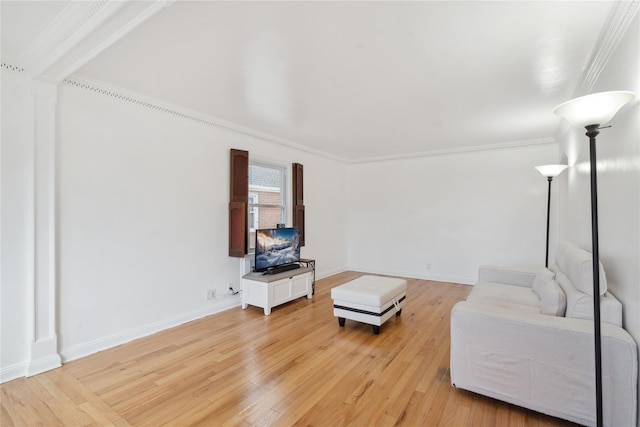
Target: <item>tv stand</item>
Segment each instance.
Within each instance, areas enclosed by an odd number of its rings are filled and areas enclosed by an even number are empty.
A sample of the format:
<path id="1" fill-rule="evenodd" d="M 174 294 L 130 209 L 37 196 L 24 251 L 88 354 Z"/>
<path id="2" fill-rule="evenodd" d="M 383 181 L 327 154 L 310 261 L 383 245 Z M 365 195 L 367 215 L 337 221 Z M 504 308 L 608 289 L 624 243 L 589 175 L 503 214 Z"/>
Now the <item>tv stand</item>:
<path id="1" fill-rule="evenodd" d="M 264 308 L 264 315 L 270 315 L 272 308 L 276 306 L 290 301 L 306 295 L 308 299 L 312 299 L 312 269 L 309 267 L 300 267 L 293 270 L 271 274 L 264 274 L 260 272 L 254 272 L 246 274 L 242 278 L 242 308 L 246 309 L 248 305 L 252 305 Z"/>
<path id="2" fill-rule="evenodd" d="M 301 266 L 298 264 L 285 264 L 278 266 L 274 267 L 270 267 L 265 271 L 262 273 L 265 275 L 271 275 L 280 273 L 300 268 Z"/>

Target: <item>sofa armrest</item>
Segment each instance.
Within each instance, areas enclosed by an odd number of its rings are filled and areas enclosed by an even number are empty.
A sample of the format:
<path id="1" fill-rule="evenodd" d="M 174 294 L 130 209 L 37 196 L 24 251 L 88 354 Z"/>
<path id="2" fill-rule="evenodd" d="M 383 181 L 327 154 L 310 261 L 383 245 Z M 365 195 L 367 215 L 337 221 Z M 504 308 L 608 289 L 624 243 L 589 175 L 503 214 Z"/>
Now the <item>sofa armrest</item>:
<path id="1" fill-rule="evenodd" d="M 478 283 L 498 283 L 507 284 L 525 287 L 532 287 L 534 280 L 539 269 L 525 268 L 514 268 L 488 265 L 484 265 L 479 267 L 478 279 Z"/>
<path id="2" fill-rule="evenodd" d="M 586 425 L 595 424 L 595 410 L 592 402 L 594 393 L 593 332 L 592 322 L 588 320 L 550 316 L 510 309 L 501 305 L 463 301 L 455 304 L 451 314 L 451 381 L 455 386 L 531 409 Z M 604 406 L 605 425 L 636 425 L 637 383 L 638 368 L 637 347 L 631 337 L 624 329 L 607 323 L 602 323 L 602 364 L 606 390 Z"/>

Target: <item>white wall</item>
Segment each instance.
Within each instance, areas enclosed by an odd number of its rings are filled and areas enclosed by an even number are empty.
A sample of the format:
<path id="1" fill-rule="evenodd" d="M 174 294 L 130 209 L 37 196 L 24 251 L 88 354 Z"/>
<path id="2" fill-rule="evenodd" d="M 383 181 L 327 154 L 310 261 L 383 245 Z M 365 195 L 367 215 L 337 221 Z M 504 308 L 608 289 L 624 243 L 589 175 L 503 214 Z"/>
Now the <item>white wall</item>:
<path id="1" fill-rule="evenodd" d="M 544 266 L 546 226 L 547 180 L 535 170 L 535 166 L 557 162 L 558 149 L 556 143 L 443 155 L 353 165 L 349 170 L 349 269 L 461 283 L 474 283 L 479 264 Z M 553 191 L 552 208 L 554 225 L 558 205 Z M 555 233 L 555 225 L 552 231 L 552 240 Z"/>
<path id="2" fill-rule="evenodd" d="M 346 185 L 347 177 L 347 165 L 309 154 L 305 155 L 293 154 L 291 161 L 297 161 L 304 165 L 305 227 L 305 245 L 301 250 L 301 257 L 316 259 L 316 278 L 323 278 L 346 270 L 348 261 L 347 245 L 348 237 L 348 227 L 346 207 L 348 194 Z"/>
<path id="3" fill-rule="evenodd" d="M 640 18 L 637 14 L 629 29 L 596 82 L 590 93 L 612 90 L 631 90 L 638 96 L 631 104 L 624 107 L 610 123 L 611 128 L 601 130 L 597 140 L 597 166 L 599 241 L 600 258 L 606 273 L 608 288 L 623 304 L 623 325 L 634 338 L 640 344 L 640 122 L 640 58 Z M 574 242 L 585 249 L 591 250 L 591 229 L 589 143 L 584 130 L 572 128 L 569 133 L 558 137 L 558 141 L 570 164 L 563 224 L 567 224 L 561 237 Z"/>
<path id="4" fill-rule="evenodd" d="M 317 258 L 318 276 L 344 270 L 346 262 L 346 221 L 337 208 L 345 199 L 346 191 L 341 183 L 346 178 L 346 165 L 338 162 L 238 133 L 162 112 L 110 96 L 63 84 L 59 92 L 59 165 L 59 337 L 63 356 L 73 358 L 101 345 L 99 340 L 118 341 L 123 336 L 134 337 L 153 329 L 206 314 L 211 303 L 205 299 L 207 289 L 215 288 L 220 296 L 224 294 L 228 281 L 238 287 L 242 261 L 228 256 L 229 148 L 247 149 L 252 157 L 288 166 L 294 161 L 305 165 L 305 198 L 307 217 L 307 243 L 302 255 Z"/>
<path id="5" fill-rule="evenodd" d="M 3 67 L 1 78 L 2 89 L 1 162 L 1 208 L 0 249 L 1 253 L 0 304 L 1 321 L 0 326 L 0 366 L 6 371 L 21 371 L 28 356 L 28 342 L 31 336 L 27 321 L 27 309 L 29 268 L 33 261 L 29 254 L 32 237 L 29 208 L 31 204 L 29 197 L 32 193 L 33 171 L 29 166 L 34 151 L 26 142 L 26 113 L 28 108 L 27 97 L 28 88 L 26 79 L 16 73 L 5 71 Z"/>
<path id="6" fill-rule="evenodd" d="M 318 278 L 346 269 L 346 219 L 342 212 L 346 197 L 346 164 L 324 157 L 162 111 L 122 99 L 107 90 L 103 92 L 62 84 L 58 92 L 57 129 L 57 326 L 59 349 L 64 360 L 71 360 L 171 326 L 239 304 L 239 297 L 222 297 L 212 302 L 206 300 L 206 289 L 215 288 L 220 296 L 225 293 L 227 282 L 239 286 L 243 261 L 228 256 L 229 148 L 249 149 L 250 156 L 287 166 L 296 161 L 305 165 L 305 193 L 307 237 L 302 256 L 315 258 Z M 29 356 L 30 329 L 34 319 L 29 304 L 34 270 L 29 218 L 33 216 L 33 148 L 28 141 L 28 83 L 20 74 L 3 71 L 2 80 L 2 345 L 0 370 L 3 381 L 25 374 Z"/>

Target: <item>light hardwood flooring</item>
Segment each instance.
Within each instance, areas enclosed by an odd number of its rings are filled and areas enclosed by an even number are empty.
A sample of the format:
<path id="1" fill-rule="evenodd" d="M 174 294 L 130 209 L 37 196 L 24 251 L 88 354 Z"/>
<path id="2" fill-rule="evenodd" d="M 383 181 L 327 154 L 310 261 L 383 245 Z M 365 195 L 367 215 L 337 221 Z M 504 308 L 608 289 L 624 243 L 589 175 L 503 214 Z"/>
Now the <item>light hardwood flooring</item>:
<path id="1" fill-rule="evenodd" d="M 276 426 L 377 426 L 394 425 L 417 426 L 569 426 L 573 424 L 451 387 L 449 375 L 449 329 L 451 308 L 456 302 L 465 298 L 470 290 L 467 286 L 420 280 L 408 280 L 407 301 L 401 316 L 392 318 L 383 325 L 379 335 L 373 335 L 371 326 L 347 320 L 345 328 L 340 328 L 332 312 L 331 288 L 358 277 L 360 273 L 347 272 L 317 281 L 314 299 L 301 298 L 273 309 L 270 316 L 264 316 L 262 309 L 250 306 L 247 310 L 235 308 L 69 363 L 58 369 L 29 378 L 15 380 L 1 385 L 1 426 L 117 425 L 170 426 L 204 425 L 217 426 L 271 425 Z"/>

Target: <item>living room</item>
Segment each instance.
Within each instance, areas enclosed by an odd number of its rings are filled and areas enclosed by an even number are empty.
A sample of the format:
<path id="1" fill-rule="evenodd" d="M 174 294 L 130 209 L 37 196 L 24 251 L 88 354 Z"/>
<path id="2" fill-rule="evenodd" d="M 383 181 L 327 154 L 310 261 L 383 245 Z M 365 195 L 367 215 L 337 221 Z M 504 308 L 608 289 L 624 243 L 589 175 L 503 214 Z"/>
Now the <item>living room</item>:
<path id="1" fill-rule="evenodd" d="M 499 132 L 501 125 L 527 127 L 529 116 L 512 114 L 519 105 L 506 105 L 497 117 L 481 115 L 477 122 L 438 121 L 438 117 L 407 125 L 401 117 L 380 115 L 366 121 L 360 115 L 351 120 L 364 129 L 387 120 L 389 128 L 425 127 L 412 151 L 393 151 L 401 143 L 393 140 L 366 150 L 328 140 L 325 150 L 276 134 L 278 116 L 262 128 L 244 125 L 240 117 L 220 118 L 118 85 L 118 73 L 136 75 L 136 63 L 112 62 L 102 40 L 91 39 L 104 27 L 87 20 L 93 31 L 79 32 L 50 55 L 33 50 L 23 57 L 5 48 L 7 11 L 3 0 L 2 135 L 2 346 L 0 374 L 3 382 L 41 371 L 204 316 L 239 307 L 240 297 L 225 295 L 228 283 L 238 287 L 247 262 L 228 256 L 229 149 L 248 150 L 251 160 L 289 168 L 292 163 L 304 164 L 306 242 L 301 255 L 315 259 L 318 280 L 347 271 L 355 271 L 473 285 L 479 264 L 544 265 L 547 182 L 533 167 L 553 163 L 569 164 L 569 169 L 553 181 L 551 204 L 551 256 L 556 242 L 566 239 L 589 251 L 591 243 L 588 143 L 583 130 L 570 128 L 548 108 L 542 121 L 551 123 L 552 132 L 504 139 Z M 598 138 L 598 184 L 600 227 L 600 253 L 611 291 L 623 304 L 623 326 L 640 343 L 640 152 L 637 99 L 622 110 Z M 593 5 L 613 12 L 582 36 L 591 43 L 576 61 L 587 63 L 559 89 L 567 100 L 576 95 L 612 90 L 640 91 L 638 48 L 639 32 L 637 6 L 627 1 Z M 455 132 L 466 131 L 465 140 L 492 129 L 498 136 L 464 145 L 427 136 L 440 127 Z M 103 82 L 75 72 L 80 57 L 89 70 L 112 63 L 114 80 Z M 111 27 L 112 44 L 134 50 L 136 44 Z M 508 93 L 510 70 L 492 70 Z M 98 8 L 93 19 L 103 19 L 100 13 L 124 18 L 125 9 L 110 11 Z M 336 118 L 318 131 L 318 139 L 331 137 Z M 465 98 L 455 93 L 443 110 L 455 109 Z M 180 85 L 188 84 L 191 72 L 198 74 L 197 64 L 184 70 Z M 384 98 L 371 88 L 371 113 Z M 167 13 L 179 5 L 155 2 L 166 8 L 152 13 Z M 206 300 L 207 290 L 215 288 L 218 298 Z M 40 34 L 49 22 L 35 22 Z M 162 79 L 161 68 L 148 80 Z M 53 83 L 39 75 L 56 76 Z M 40 61 L 19 63 L 24 57 Z M 349 99 L 335 99 L 335 106 Z M 153 26 L 154 15 L 145 22 Z M 521 103 L 539 103 L 536 98 Z"/>

